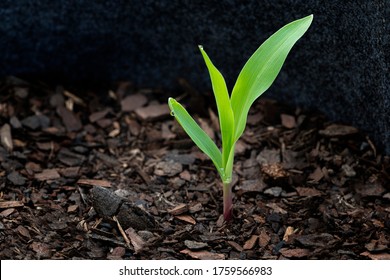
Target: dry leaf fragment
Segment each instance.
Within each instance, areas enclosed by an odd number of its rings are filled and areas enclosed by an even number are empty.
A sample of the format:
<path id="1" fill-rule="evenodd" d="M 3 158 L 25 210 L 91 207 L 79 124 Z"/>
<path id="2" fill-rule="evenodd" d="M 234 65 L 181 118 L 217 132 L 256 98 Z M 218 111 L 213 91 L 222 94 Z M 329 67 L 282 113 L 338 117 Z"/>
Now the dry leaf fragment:
<path id="1" fill-rule="evenodd" d="M 280 151 L 279 149 L 268 149 L 266 148 L 262 150 L 256 158 L 257 162 L 261 165 L 266 164 L 272 164 L 279 163 L 281 162 Z"/>
<path id="2" fill-rule="evenodd" d="M 8 151 L 12 151 L 13 149 L 13 145 L 11 132 L 11 128 L 9 124 L 5 124 L 1 127 L 0 132 L 1 143 Z"/>
<path id="3" fill-rule="evenodd" d="M 263 229 L 260 234 L 259 237 L 259 242 L 258 242 L 260 247 L 263 248 L 270 242 L 271 238 L 264 229 Z"/>
<path id="4" fill-rule="evenodd" d="M 140 119 L 145 121 L 154 120 L 167 116 L 170 114 L 169 107 L 164 104 L 154 104 L 156 105 L 151 105 L 146 107 L 138 108 L 135 111 L 136 114 Z"/>
<path id="5" fill-rule="evenodd" d="M 75 178 L 79 176 L 80 170 L 80 166 L 76 166 L 74 167 L 70 167 L 62 168 L 58 170 L 61 175 L 68 178 Z"/>
<path id="6" fill-rule="evenodd" d="M 266 206 L 274 210 L 275 212 L 276 213 L 285 214 L 289 213 L 287 211 L 282 208 L 277 204 L 273 202 L 271 203 L 266 204 Z"/>
<path id="7" fill-rule="evenodd" d="M 324 176 L 324 175 L 320 167 L 317 167 L 308 177 L 308 179 L 313 180 L 315 182 L 319 182 Z"/>
<path id="8" fill-rule="evenodd" d="M 244 250 L 248 250 L 253 249 L 257 241 L 259 236 L 257 235 L 252 235 L 245 243 L 243 247 Z"/>
<path id="9" fill-rule="evenodd" d="M 57 113 L 61 118 L 68 132 L 72 132 L 80 130 L 82 128 L 82 124 L 79 118 L 73 112 L 62 106 L 61 106 L 57 108 Z"/>
<path id="10" fill-rule="evenodd" d="M 175 176 L 183 171 L 183 166 L 179 162 L 175 162 L 171 160 L 167 161 L 164 161 L 158 162 L 156 166 L 155 167 L 154 174 L 158 176 L 167 176 L 171 177 Z"/>
<path id="11" fill-rule="evenodd" d="M 29 232 L 24 226 L 20 225 L 16 228 L 16 229 L 20 235 L 21 235 L 29 239 L 31 239 L 31 236 Z"/>
<path id="12" fill-rule="evenodd" d="M 365 197 L 371 197 L 369 196 L 376 197 L 382 196 L 382 194 L 386 192 L 386 190 L 383 185 L 379 182 L 367 183 L 365 184 L 360 182 L 356 184 L 355 184 L 354 188 L 357 193 Z"/>
<path id="13" fill-rule="evenodd" d="M 126 116 L 125 119 L 125 121 L 128 126 L 129 132 L 130 130 L 131 135 L 136 136 L 138 136 L 139 135 L 141 131 L 141 127 L 139 123 L 135 120 L 128 117 L 130 116 Z"/>
<path id="14" fill-rule="evenodd" d="M 289 115 L 285 114 L 281 114 L 281 122 L 283 126 L 289 129 L 296 127 L 296 120 L 294 116 Z"/>
<path id="15" fill-rule="evenodd" d="M 108 118 L 104 118 L 99 120 L 95 123 L 102 128 L 107 128 L 112 125 L 113 121 L 113 120 Z"/>
<path id="16" fill-rule="evenodd" d="M 188 205 L 183 203 L 181 204 L 180 204 L 176 206 L 172 209 L 168 210 L 169 213 L 175 216 L 178 215 L 180 215 L 188 211 Z"/>
<path id="17" fill-rule="evenodd" d="M 254 180 L 246 180 L 241 183 L 242 184 L 237 185 L 235 189 L 236 189 L 237 193 L 240 195 L 250 192 L 262 192 L 267 186 L 267 184 L 261 179 L 258 179 Z"/>
<path id="18" fill-rule="evenodd" d="M 78 209 L 78 205 L 70 205 L 67 210 L 68 213 L 74 212 Z"/>
<path id="19" fill-rule="evenodd" d="M 176 134 L 172 133 L 167 123 L 163 123 L 161 128 L 162 138 L 167 140 L 172 139 L 174 139 L 176 136 Z"/>
<path id="20" fill-rule="evenodd" d="M 308 249 L 306 249 L 298 248 L 294 249 L 283 248 L 278 251 L 285 257 L 288 258 L 302 258 L 307 256 L 310 255 L 311 251 Z"/>
<path id="21" fill-rule="evenodd" d="M 261 171 L 267 175 L 275 179 L 280 178 L 287 177 L 289 174 L 283 167 L 281 163 L 276 163 L 274 164 L 263 164 L 261 167 Z"/>
<path id="22" fill-rule="evenodd" d="M 266 221 L 264 217 L 259 215 L 255 215 L 257 214 L 253 215 L 254 220 L 261 225 L 265 223 Z"/>
<path id="23" fill-rule="evenodd" d="M 241 252 L 244 250 L 242 246 L 241 246 L 237 243 L 233 241 L 227 241 L 228 244 L 233 247 L 236 251 Z"/>
<path id="24" fill-rule="evenodd" d="M 113 121 L 113 125 L 114 129 L 109 132 L 109 137 L 112 137 L 113 138 L 119 135 L 121 131 L 120 126 L 120 124 L 119 123 L 115 121 L 114 123 Z"/>
<path id="25" fill-rule="evenodd" d="M 61 177 L 57 170 L 55 169 L 46 169 L 39 173 L 35 174 L 35 179 L 36 179 L 40 181 L 44 181 L 57 179 Z"/>
<path id="26" fill-rule="evenodd" d="M 320 196 L 322 195 L 322 193 L 316 189 L 312 188 L 302 187 L 297 187 L 296 190 L 299 196 L 307 197 Z"/>
<path id="27" fill-rule="evenodd" d="M 388 249 L 388 245 L 386 241 L 386 244 L 385 244 L 379 240 L 371 240 L 370 243 L 365 244 L 365 248 L 369 251 L 373 253 L 377 252 L 384 251 L 387 249 Z"/>
<path id="28" fill-rule="evenodd" d="M 63 91 L 64 95 L 71 99 L 73 102 L 77 104 L 82 106 L 86 106 L 86 105 L 82 99 L 74 94 L 66 90 Z"/>
<path id="29" fill-rule="evenodd" d="M 356 176 L 356 172 L 353 167 L 347 164 L 343 164 L 341 167 L 341 168 L 346 176 L 348 177 L 352 177 Z"/>
<path id="30" fill-rule="evenodd" d="M 289 236 L 293 234 L 294 232 L 294 228 L 290 226 L 289 225 L 286 229 L 285 234 L 284 232 L 283 240 L 286 242 L 288 242 Z"/>
<path id="31" fill-rule="evenodd" d="M 104 118 L 110 111 L 111 113 L 111 109 L 107 108 L 101 111 L 95 112 L 91 114 L 90 113 L 89 119 L 91 123 L 92 121 L 92 123 Z"/>
<path id="32" fill-rule="evenodd" d="M 145 241 L 139 236 L 133 228 L 127 228 L 129 229 L 125 230 L 126 233 L 130 240 L 130 241 L 134 248 L 135 254 L 136 254 L 142 251 L 145 245 Z"/>
<path id="33" fill-rule="evenodd" d="M 108 256 L 108 259 L 113 260 L 118 260 L 122 259 L 126 252 L 126 248 L 125 247 L 117 246 L 112 251 Z"/>
<path id="34" fill-rule="evenodd" d="M 185 240 L 184 243 L 186 247 L 190 249 L 197 250 L 202 249 L 208 246 L 208 244 L 204 242 L 199 242 L 191 240 Z"/>
<path id="35" fill-rule="evenodd" d="M 206 260 L 223 260 L 225 259 L 225 255 L 223 254 L 214 253 L 206 251 L 197 251 L 195 252 L 188 249 L 183 249 L 185 250 L 180 251 L 180 253 L 188 255 L 195 259 Z"/>
<path id="36" fill-rule="evenodd" d="M 13 171 L 7 175 L 7 179 L 13 183 L 15 185 L 16 185 L 20 186 L 25 184 L 26 182 L 26 178 L 23 176 L 17 171 Z"/>
<path id="37" fill-rule="evenodd" d="M 320 129 L 319 134 L 327 137 L 337 137 L 349 135 L 354 134 L 358 132 L 358 129 L 354 127 L 350 126 L 334 124 L 333 124 L 331 125 L 330 125 L 323 130 L 321 130 Z"/>
<path id="38" fill-rule="evenodd" d="M 13 139 L 13 146 L 19 148 L 23 148 L 27 146 L 27 142 L 25 142 L 19 139 Z"/>
<path id="39" fill-rule="evenodd" d="M 50 247 L 47 244 L 39 242 L 34 242 L 31 244 L 31 248 L 37 253 L 38 258 L 50 258 L 52 254 Z"/>
<path id="40" fill-rule="evenodd" d="M 25 87 L 20 87 L 18 86 L 14 88 L 14 92 L 15 96 L 19 98 L 24 99 L 28 96 L 29 92 L 29 88 Z"/>
<path id="41" fill-rule="evenodd" d="M 147 98 L 142 94 L 134 94 L 126 97 L 121 101 L 121 108 L 123 112 L 130 112 L 135 110 L 136 109 L 141 107 L 147 103 Z"/>
<path id="42" fill-rule="evenodd" d="M 49 142 L 38 142 L 36 143 L 37 147 L 41 150 L 47 151 L 54 150 L 56 144 L 57 147 L 59 145 L 57 144 L 52 141 Z"/>
<path id="43" fill-rule="evenodd" d="M 174 217 L 185 222 L 192 224 L 196 224 L 196 220 L 190 216 L 188 215 L 179 215 Z"/>
<path id="44" fill-rule="evenodd" d="M 211 122 L 212 128 L 216 131 L 220 131 L 220 125 L 219 120 L 217 116 L 211 108 L 208 108 L 208 110 Z"/>
<path id="45" fill-rule="evenodd" d="M 283 190 L 281 187 L 272 187 L 264 191 L 264 194 L 270 195 L 275 197 L 279 197 L 282 194 Z"/>
<path id="46" fill-rule="evenodd" d="M 385 253 L 373 254 L 367 251 L 362 253 L 359 255 L 369 257 L 370 259 L 375 260 L 390 260 L 390 255 L 389 253 Z"/>
<path id="47" fill-rule="evenodd" d="M 187 181 L 191 181 L 191 175 L 188 170 L 183 170 L 185 171 L 182 171 L 179 175 L 180 178 Z"/>
<path id="48" fill-rule="evenodd" d="M 207 135 L 213 140 L 215 140 L 215 135 L 214 131 L 210 126 L 208 123 L 208 122 L 201 118 L 198 118 L 198 121 L 200 126 Z"/>
<path id="49" fill-rule="evenodd" d="M 13 208 L 9 208 L 5 210 L 4 209 L 1 213 L 0 211 L 0 217 L 7 217 L 13 213 L 14 211 L 15 213 L 15 209 Z"/>
<path id="50" fill-rule="evenodd" d="M 304 235 L 296 237 L 297 241 L 304 246 L 309 247 L 317 247 L 315 248 L 328 246 L 331 244 L 335 244 L 333 243 L 337 241 L 336 240 L 333 235 L 332 235 L 328 233 L 320 233 L 318 234 L 312 234 Z"/>
<path id="51" fill-rule="evenodd" d="M 250 148 L 250 146 L 246 144 L 243 140 L 239 139 L 236 143 L 235 150 L 235 154 L 238 155 L 243 155 L 248 148 Z"/>
<path id="52" fill-rule="evenodd" d="M 24 203 L 21 201 L 0 201 L 0 208 L 9 208 L 20 207 L 24 206 Z"/>
<path id="53" fill-rule="evenodd" d="M 79 184 L 88 185 L 104 187 L 111 187 L 111 182 L 107 181 L 108 180 L 91 179 L 80 179 L 76 182 Z"/>
<path id="54" fill-rule="evenodd" d="M 189 213 L 195 213 L 201 211 L 203 209 L 203 205 L 201 203 L 197 203 L 189 207 Z"/>

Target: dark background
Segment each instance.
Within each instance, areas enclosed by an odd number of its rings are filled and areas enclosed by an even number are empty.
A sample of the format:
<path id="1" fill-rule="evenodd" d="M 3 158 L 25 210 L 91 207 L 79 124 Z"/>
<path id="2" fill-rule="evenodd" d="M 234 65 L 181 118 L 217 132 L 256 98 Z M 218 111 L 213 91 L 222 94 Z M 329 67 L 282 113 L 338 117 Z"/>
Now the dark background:
<path id="1" fill-rule="evenodd" d="M 263 1 L 248 0 L 244 1 L 150 1 L 96 1 L 70 0 L 52 1 L 2 0 L 0 6 L 0 76 L 14 75 L 20 77 L 35 78 L 66 84 L 98 85 L 120 80 L 130 80 L 139 86 L 175 88 L 179 77 L 184 78 L 200 91 L 210 89 L 208 73 L 197 48 L 197 44 L 203 44 L 211 59 L 224 75 L 231 89 L 243 64 L 264 40 L 282 26 L 294 20 L 314 13 L 313 25 L 292 50 L 276 82 L 265 95 L 310 109 L 318 109 L 333 120 L 354 125 L 371 135 L 377 145 L 390 154 L 390 102 L 388 68 L 389 60 L 389 0 L 322 1 L 318 0 L 296 1 L 283 0 Z"/>

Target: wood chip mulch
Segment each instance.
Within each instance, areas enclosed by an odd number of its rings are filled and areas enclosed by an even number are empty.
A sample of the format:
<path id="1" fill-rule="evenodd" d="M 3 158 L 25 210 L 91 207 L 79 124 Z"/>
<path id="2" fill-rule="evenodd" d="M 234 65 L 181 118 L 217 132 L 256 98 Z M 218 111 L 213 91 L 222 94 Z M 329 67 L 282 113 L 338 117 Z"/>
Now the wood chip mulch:
<path id="1" fill-rule="evenodd" d="M 390 158 L 382 154 L 365 134 L 353 127 L 330 122 L 319 114 L 285 106 L 263 97 L 256 101 L 250 112 L 246 131 L 237 144 L 233 183 L 234 199 L 234 219 L 227 224 L 222 217 L 222 191 L 219 178 L 210 160 L 198 150 L 169 113 L 167 102 L 167 96 L 177 97 L 215 141 L 221 141 L 212 93 L 196 94 L 188 84 L 176 93 L 157 89 L 139 89 L 127 82 L 122 82 L 108 90 L 91 90 L 56 87 L 11 77 L 0 82 L 0 259 L 309 259 L 390 259 Z"/>

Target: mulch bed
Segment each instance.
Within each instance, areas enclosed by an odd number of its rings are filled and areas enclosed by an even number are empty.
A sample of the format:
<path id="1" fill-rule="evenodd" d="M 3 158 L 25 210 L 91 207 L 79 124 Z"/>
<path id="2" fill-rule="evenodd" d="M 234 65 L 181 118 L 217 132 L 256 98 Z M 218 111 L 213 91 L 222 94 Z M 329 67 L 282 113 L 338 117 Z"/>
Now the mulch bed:
<path id="1" fill-rule="evenodd" d="M 174 93 L 156 89 L 139 89 L 127 82 L 120 83 L 110 90 L 72 90 L 24 81 L 16 78 L 7 78 L 0 83 L 0 126 L 1 132 L 0 163 L 0 259 L 390 259 L 390 158 L 381 154 L 367 136 L 353 127 L 331 123 L 319 114 L 285 106 L 262 96 L 251 109 L 246 130 L 237 147 L 233 181 L 234 199 L 234 217 L 231 222 L 225 223 L 222 216 L 222 190 L 220 180 L 210 160 L 198 150 L 170 114 L 167 104 L 167 96 L 178 97 L 212 138 L 219 142 L 218 121 L 211 93 L 199 94 L 183 80 L 183 89 Z"/>

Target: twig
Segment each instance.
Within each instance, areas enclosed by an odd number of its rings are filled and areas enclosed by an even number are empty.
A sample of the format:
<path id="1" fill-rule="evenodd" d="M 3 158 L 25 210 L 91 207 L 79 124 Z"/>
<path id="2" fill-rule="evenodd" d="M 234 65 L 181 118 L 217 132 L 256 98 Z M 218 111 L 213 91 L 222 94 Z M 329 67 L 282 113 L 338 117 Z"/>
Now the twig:
<path id="1" fill-rule="evenodd" d="M 116 216 L 113 216 L 113 220 L 117 223 L 118 228 L 121 234 L 125 241 L 128 248 L 131 248 L 130 243 L 130 241 L 122 227 L 119 222 Z"/>

